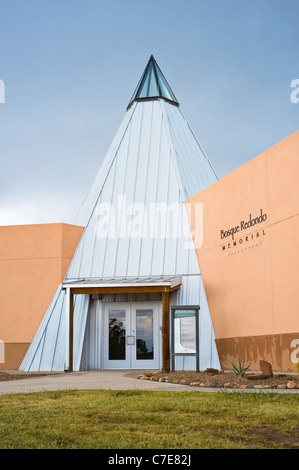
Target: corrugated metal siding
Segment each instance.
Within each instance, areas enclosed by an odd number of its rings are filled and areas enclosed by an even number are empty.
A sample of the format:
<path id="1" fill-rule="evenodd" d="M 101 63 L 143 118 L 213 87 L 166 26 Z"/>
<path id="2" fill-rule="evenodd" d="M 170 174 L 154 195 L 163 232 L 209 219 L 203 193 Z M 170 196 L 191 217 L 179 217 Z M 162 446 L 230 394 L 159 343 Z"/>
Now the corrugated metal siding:
<path id="1" fill-rule="evenodd" d="M 214 173 L 207 164 L 207 160 L 186 124 L 179 109 L 161 100 L 135 104 L 133 108 L 134 116 L 129 126 L 124 126 L 124 134 L 117 148 L 117 158 L 110 157 L 109 173 L 100 188 L 93 186 L 89 199 L 101 203 L 110 204 L 117 211 L 120 194 L 127 203 L 126 209 L 130 204 L 137 203 L 142 204 L 150 215 L 151 204 L 183 204 L 187 197 L 191 197 L 215 180 Z M 111 218 L 108 223 L 108 236 L 102 239 L 95 236 L 100 219 L 96 206 L 93 211 L 67 274 L 68 279 L 119 276 L 162 275 L 199 273 L 198 264 L 194 250 L 186 250 L 184 238 L 171 237 L 167 241 L 163 238 L 144 237 L 140 238 L 132 238 L 129 230 L 125 238 L 114 238 L 109 235 L 113 232 L 115 219 Z M 182 214 L 185 231 L 191 237 L 188 219 L 183 207 Z M 211 171 L 207 177 L 207 169 Z M 101 179 L 98 175 L 97 182 Z"/>
<path id="2" fill-rule="evenodd" d="M 66 320 L 65 293 L 60 285 L 49 307 L 42 323 L 33 341 L 30 346 L 24 359 L 19 370 L 28 371 L 62 371 L 65 369 L 66 355 Z M 79 370 L 81 359 L 89 301 L 89 295 L 76 295 L 74 298 L 74 370 Z"/>
<path id="3" fill-rule="evenodd" d="M 170 140 L 173 144 L 177 158 L 177 163 L 179 168 L 179 172 L 185 192 L 185 199 L 188 199 L 217 181 L 217 176 L 211 164 L 195 136 L 184 116 L 180 108 L 174 109 L 175 107 L 163 101 L 162 105 L 166 110 L 167 120 L 170 136 Z"/>
<path id="4" fill-rule="evenodd" d="M 101 369 L 102 365 L 102 343 L 103 339 L 102 328 L 102 303 L 98 300 L 92 300 L 89 307 L 86 328 L 83 352 L 82 353 L 81 365 L 80 370 L 97 370 Z"/>
<path id="5" fill-rule="evenodd" d="M 108 236 L 101 238 L 97 236 L 100 221 L 98 203 L 107 203 L 117 208 L 120 194 L 126 201 L 126 207 L 135 202 L 144 205 L 149 214 L 152 203 L 181 204 L 184 232 L 192 239 L 184 201 L 214 182 L 216 178 L 213 170 L 185 120 L 179 108 L 167 103 L 162 100 L 154 101 L 135 103 L 128 111 L 108 151 L 89 193 L 82 206 L 75 222 L 80 225 L 86 226 L 66 276 L 66 280 L 85 278 L 94 278 L 124 276 L 185 275 L 181 289 L 174 297 L 177 304 L 201 303 L 201 314 L 202 362 L 211 364 L 211 358 L 217 357 L 216 349 L 211 344 L 211 323 L 208 306 L 203 297 L 204 291 L 195 250 L 186 248 L 184 237 L 154 238 L 149 236 L 132 238 L 129 232 L 126 237 L 111 237 L 112 219 L 108 221 Z M 66 332 L 64 294 L 60 287 L 30 348 L 21 366 L 22 370 L 63 370 L 65 359 L 65 342 Z M 91 305 L 88 315 L 88 296 L 78 296 L 75 305 L 75 340 L 74 368 L 79 370 L 82 359 L 82 366 L 97 367 L 98 336 L 92 336 L 99 327 L 98 318 Z M 83 348 L 83 342 L 87 316 L 88 320 L 87 336 Z"/>
<path id="6" fill-rule="evenodd" d="M 57 290 L 44 317 L 42 322 L 22 362 L 20 366 L 20 370 L 26 371 L 31 370 L 38 371 L 40 365 L 43 348 L 46 332 L 49 326 L 51 319 L 53 311 L 62 312 L 63 306 L 64 296 L 61 295 L 62 291 L 62 286 L 60 285 Z M 52 360 L 50 366 L 48 370 L 52 370 Z M 54 351 L 55 353 L 55 348 L 53 348 L 53 352 L 51 355 L 51 359 L 53 356 Z"/>

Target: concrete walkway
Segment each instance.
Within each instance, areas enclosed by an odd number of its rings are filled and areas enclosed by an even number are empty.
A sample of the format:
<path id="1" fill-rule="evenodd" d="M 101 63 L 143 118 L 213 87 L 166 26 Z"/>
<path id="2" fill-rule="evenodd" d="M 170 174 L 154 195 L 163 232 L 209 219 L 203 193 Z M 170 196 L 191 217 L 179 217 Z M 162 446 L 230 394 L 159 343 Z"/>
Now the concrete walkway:
<path id="1" fill-rule="evenodd" d="M 175 384 L 170 384 L 145 380 L 137 380 L 137 377 L 144 371 L 104 370 L 106 371 L 90 371 L 67 373 L 60 373 L 43 376 L 38 374 L 34 377 L 26 379 L 19 379 L 7 381 L 0 381 L 0 394 L 17 393 L 22 393 L 63 390 L 120 390 L 146 390 L 163 391 L 167 390 L 182 391 L 190 391 L 191 387 Z"/>
<path id="2" fill-rule="evenodd" d="M 28 393 L 48 391 L 69 390 L 138 390 L 161 391 L 178 391 L 201 392 L 218 392 L 223 391 L 226 393 L 236 392 L 245 393 L 269 393 L 292 394 L 299 394 L 299 389 L 292 390 L 262 389 L 257 390 L 251 389 L 242 390 L 238 389 L 202 388 L 176 384 L 143 380 L 137 380 L 138 375 L 145 371 L 116 371 L 108 370 L 106 371 L 90 371 L 67 373 L 60 373 L 43 376 L 38 373 L 35 377 L 31 377 L 27 379 L 19 379 L 7 381 L 0 381 L 0 395 L 16 393 Z M 17 374 L 19 372 L 13 371 Z"/>

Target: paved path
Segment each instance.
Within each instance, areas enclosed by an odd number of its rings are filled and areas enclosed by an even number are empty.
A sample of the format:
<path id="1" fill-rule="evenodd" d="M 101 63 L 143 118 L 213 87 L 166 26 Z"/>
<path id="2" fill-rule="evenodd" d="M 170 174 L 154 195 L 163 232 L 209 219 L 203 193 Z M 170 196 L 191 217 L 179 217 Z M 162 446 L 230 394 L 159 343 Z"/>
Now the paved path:
<path id="1" fill-rule="evenodd" d="M 69 390 L 134 390 L 168 391 L 211 392 L 225 391 L 227 394 L 233 391 L 243 393 L 278 393 L 299 394 L 299 390 L 260 390 L 246 389 L 248 390 L 209 388 L 201 388 L 169 383 L 144 380 L 136 380 L 140 372 L 136 371 L 132 372 L 124 371 L 109 371 L 92 371 L 68 373 L 51 374 L 46 376 L 37 375 L 36 377 L 25 379 L 20 379 L 9 381 L 0 381 L 0 395 L 15 393 L 29 393 L 46 391 Z"/>
<path id="2" fill-rule="evenodd" d="M 137 380 L 138 375 L 142 372 L 134 371 L 134 373 L 127 371 L 118 371 L 107 370 L 105 371 L 90 371 L 67 373 L 52 374 L 44 376 L 40 375 L 32 378 L 6 381 L 0 381 L 0 394 L 38 392 L 45 391 L 68 390 L 128 390 L 133 389 L 163 391 L 167 390 L 182 391 L 190 391 L 190 387 L 176 384 L 170 384 L 146 380 Z"/>

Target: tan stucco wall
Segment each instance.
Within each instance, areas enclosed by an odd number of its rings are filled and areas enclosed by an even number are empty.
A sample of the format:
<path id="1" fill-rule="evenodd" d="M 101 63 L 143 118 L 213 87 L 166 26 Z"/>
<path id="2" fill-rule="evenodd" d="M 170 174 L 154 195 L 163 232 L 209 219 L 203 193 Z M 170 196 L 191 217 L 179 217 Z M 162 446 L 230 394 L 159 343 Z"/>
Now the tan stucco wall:
<path id="1" fill-rule="evenodd" d="M 290 344 L 293 339 L 299 338 L 299 290 L 298 286 L 299 252 L 299 190 L 298 186 L 299 164 L 299 131 L 298 131 L 197 195 L 188 202 L 203 204 L 203 245 L 197 248 L 197 254 L 202 274 L 213 323 L 220 360 L 223 367 L 229 366 L 228 355 L 243 357 L 244 352 L 247 360 L 253 360 L 252 368 L 258 369 L 259 359 L 269 360 L 276 370 L 291 370 L 293 366 L 290 358 L 293 350 Z M 240 221 L 249 221 L 249 213 L 253 219 L 261 215 L 261 211 L 268 216 L 265 221 L 236 233 L 233 241 L 231 236 L 221 240 L 221 230 L 226 231 L 234 227 L 241 226 Z M 192 230 L 196 230 L 194 216 L 191 219 Z"/>
<path id="2" fill-rule="evenodd" d="M 0 228 L 0 339 L 5 343 L 5 363 L 0 363 L 0 369 L 13 369 L 18 368 L 37 330 L 58 286 L 63 280 L 82 233 L 82 227 L 65 224 L 43 224 L 39 225 L 4 226 Z"/>

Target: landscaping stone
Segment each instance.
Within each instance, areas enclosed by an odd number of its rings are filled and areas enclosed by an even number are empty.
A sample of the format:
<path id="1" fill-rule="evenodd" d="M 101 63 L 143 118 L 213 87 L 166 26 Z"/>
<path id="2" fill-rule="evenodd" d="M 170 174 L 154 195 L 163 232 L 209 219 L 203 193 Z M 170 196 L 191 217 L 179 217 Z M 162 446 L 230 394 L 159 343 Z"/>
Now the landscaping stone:
<path id="1" fill-rule="evenodd" d="M 263 376 L 269 377 L 273 377 L 272 365 L 268 362 L 263 360 L 260 360 L 259 363 L 261 372 Z"/>
<path id="2" fill-rule="evenodd" d="M 147 377 L 152 377 L 154 374 L 151 372 L 146 372 L 143 374 Z"/>
<path id="3" fill-rule="evenodd" d="M 204 372 L 211 375 L 217 375 L 219 374 L 219 370 L 217 369 L 211 368 L 207 368 Z"/>
<path id="4" fill-rule="evenodd" d="M 287 388 L 290 389 L 295 389 L 297 384 L 296 383 L 295 381 L 289 381 L 287 384 Z"/>
<path id="5" fill-rule="evenodd" d="M 251 389 L 255 388 L 260 389 L 289 389 L 290 392 L 297 393 L 299 386 L 299 377 L 293 374 L 282 373 L 280 374 L 273 374 L 273 377 L 263 378 L 265 376 L 260 373 L 254 374 L 255 380 L 253 381 L 248 377 L 253 374 L 246 374 L 242 377 L 238 377 L 230 371 L 226 371 L 222 373 L 215 374 L 214 371 L 218 369 L 212 369 L 212 372 L 178 371 L 165 373 L 161 371 L 156 372 L 152 375 L 149 373 L 137 376 L 143 380 L 152 380 L 177 384 L 188 385 L 192 387 L 228 389 Z M 293 382 L 288 387 L 287 384 Z M 255 385 L 259 385 L 259 387 L 255 387 Z M 146 377 L 150 375 L 152 377 Z"/>
<path id="6" fill-rule="evenodd" d="M 257 380 L 266 379 L 270 378 L 266 375 L 260 374 L 256 374 L 252 375 L 247 375 L 247 379 L 250 380 L 254 381 Z"/>
<path id="7" fill-rule="evenodd" d="M 273 373 L 271 364 L 269 362 L 262 360 L 259 361 L 259 362 L 261 373 L 262 374 L 247 375 L 247 378 L 250 380 L 254 380 L 267 379 L 273 377 Z"/>

